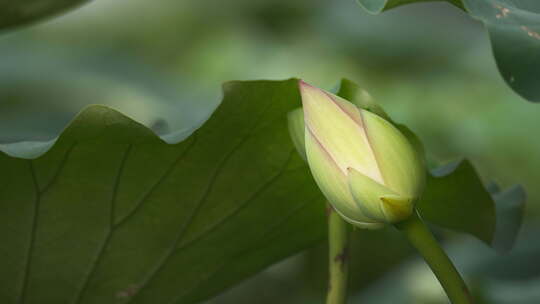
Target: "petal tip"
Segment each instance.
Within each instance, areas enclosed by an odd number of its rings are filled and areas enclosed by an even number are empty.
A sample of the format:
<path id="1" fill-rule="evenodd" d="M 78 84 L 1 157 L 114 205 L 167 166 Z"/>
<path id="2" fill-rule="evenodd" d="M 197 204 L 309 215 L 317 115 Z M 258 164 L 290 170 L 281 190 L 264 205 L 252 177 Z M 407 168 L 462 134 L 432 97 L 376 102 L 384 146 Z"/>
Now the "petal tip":
<path id="1" fill-rule="evenodd" d="M 412 214 L 413 210 L 412 198 L 395 195 L 389 195 L 384 195 L 379 197 L 382 203 L 388 221 L 394 223 L 403 220 L 407 218 Z"/>
<path id="2" fill-rule="evenodd" d="M 313 86 L 309 84 L 302 79 L 299 79 L 298 81 L 299 87 L 313 87 Z"/>
<path id="3" fill-rule="evenodd" d="M 323 92 L 322 90 L 300 79 L 298 82 L 298 87 L 300 92 L 302 105 L 303 105 L 304 112 L 307 114 L 309 113 L 309 108 L 312 108 L 313 105 L 316 104 Z"/>
<path id="4" fill-rule="evenodd" d="M 322 90 L 308 83 L 301 79 L 299 79 L 298 82 L 298 86 L 300 90 L 301 94 L 306 93 L 309 91 L 322 91 Z"/>

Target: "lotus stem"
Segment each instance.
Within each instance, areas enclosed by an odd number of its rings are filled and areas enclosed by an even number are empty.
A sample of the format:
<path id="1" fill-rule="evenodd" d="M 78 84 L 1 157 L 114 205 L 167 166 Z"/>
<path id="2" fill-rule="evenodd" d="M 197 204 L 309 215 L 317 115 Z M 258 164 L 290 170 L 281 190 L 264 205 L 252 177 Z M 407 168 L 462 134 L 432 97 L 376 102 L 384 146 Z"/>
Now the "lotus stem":
<path id="1" fill-rule="evenodd" d="M 348 255 L 349 247 L 350 225 L 342 219 L 342 217 L 328 204 L 328 222 L 329 258 L 329 277 L 326 304 L 346 304 L 349 261 Z"/>
<path id="2" fill-rule="evenodd" d="M 405 234 L 412 245 L 417 249 L 429 266 L 441 284 L 452 304 L 472 304 L 473 302 L 468 289 L 463 279 L 449 258 L 440 246 L 430 231 L 426 226 L 416 211 L 413 215 L 407 219 L 395 225 L 400 230 Z"/>

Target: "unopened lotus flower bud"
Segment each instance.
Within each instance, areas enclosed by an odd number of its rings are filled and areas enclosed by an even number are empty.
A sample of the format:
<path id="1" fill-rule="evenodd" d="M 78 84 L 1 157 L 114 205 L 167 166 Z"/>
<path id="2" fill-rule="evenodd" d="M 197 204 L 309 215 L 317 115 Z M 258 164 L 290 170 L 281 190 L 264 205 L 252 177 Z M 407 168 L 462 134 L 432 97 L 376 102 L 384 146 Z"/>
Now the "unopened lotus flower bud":
<path id="1" fill-rule="evenodd" d="M 404 220 L 412 214 L 414 205 L 421 193 L 425 182 L 425 170 L 421 158 L 407 139 L 394 125 L 377 115 L 357 107 L 344 99 L 300 81 L 299 85 L 302 98 L 305 126 L 305 147 L 308 164 L 318 185 L 333 207 L 348 221 L 357 226 L 365 228 L 377 228 L 387 223 L 394 223 Z"/>

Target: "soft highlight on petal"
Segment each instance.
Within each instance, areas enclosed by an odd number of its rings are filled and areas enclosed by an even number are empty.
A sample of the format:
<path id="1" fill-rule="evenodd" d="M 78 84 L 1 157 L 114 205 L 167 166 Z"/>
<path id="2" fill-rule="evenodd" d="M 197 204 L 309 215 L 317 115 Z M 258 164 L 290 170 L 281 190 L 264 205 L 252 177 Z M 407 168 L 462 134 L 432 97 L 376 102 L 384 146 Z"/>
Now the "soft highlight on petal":
<path id="1" fill-rule="evenodd" d="M 353 168 L 348 168 L 348 177 L 349 190 L 358 207 L 363 211 L 365 215 L 375 221 L 382 222 L 387 222 L 387 218 L 381 202 L 380 197 L 387 195 L 398 195 L 390 189 L 358 171 Z"/>
<path id="2" fill-rule="evenodd" d="M 352 197 L 348 187 L 347 177 L 339 168 L 327 152 L 307 128 L 305 134 L 306 152 L 308 161 L 314 179 L 325 196 L 338 212 L 349 221 L 357 223 L 373 224 L 375 221 L 366 216 L 356 203 Z"/>
<path id="3" fill-rule="evenodd" d="M 379 116 L 369 112 L 364 112 L 365 128 L 368 134 L 369 140 L 382 173 L 386 186 L 402 196 L 417 198 L 423 189 L 425 177 L 425 171 L 420 157 L 411 144 L 401 132 L 393 125 Z"/>
<path id="4" fill-rule="evenodd" d="M 384 181 L 365 131 L 364 128 L 362 115 L 359 109 L 348 101 L 305 83 L 300 81 L 300 89 L 302 98 L 306 128 L 310 130 L 331 157 L 336 163 L 341 171 L 346 175 L 347 167 L 352 167 L 380 183 L 384 184 Z"/>
<path id="5" fill-rule="evenodd" d="M 412 214 L 413 206 L 413 199 L 400 195 L 385 186 L 380 184 L 352 168 L 349 168 L 348 180 L 351 193 L 355 201 L 368 217 L 381 222 L 392 223 L 398 222 L 408 217 Z"/>

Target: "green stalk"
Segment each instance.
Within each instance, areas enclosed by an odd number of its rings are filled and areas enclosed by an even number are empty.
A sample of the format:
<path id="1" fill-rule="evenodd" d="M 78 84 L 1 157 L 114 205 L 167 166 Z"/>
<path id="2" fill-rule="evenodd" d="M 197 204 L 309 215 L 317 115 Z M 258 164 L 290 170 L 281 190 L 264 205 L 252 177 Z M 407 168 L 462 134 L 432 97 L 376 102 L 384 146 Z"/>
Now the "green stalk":
<path id="1" fill-rule="evenodd" d="M 439 281 L 446 293 L 452 304 L 469 304 L 473 303 L 467 287 L 464 281 L 446 254 L 439 245 L 437 241 L 415 211 L 412 216 L 408 219 L 395 225 L 400 230 L 407 236 L 410 242 L 418 251 L 423 257 Z"/>
<path id="2" fill-rule="evenodd" d="M 326 304 L 342 304 L 346 303 L 347 292 L 348 272 L 349 259 L 348 258 L 349 243 L 350 225 L 342 219 L 340 215 L 329 205 L 328 208 L 328 222 L 329 258 L 329 275 L 328 290 Z"/>

